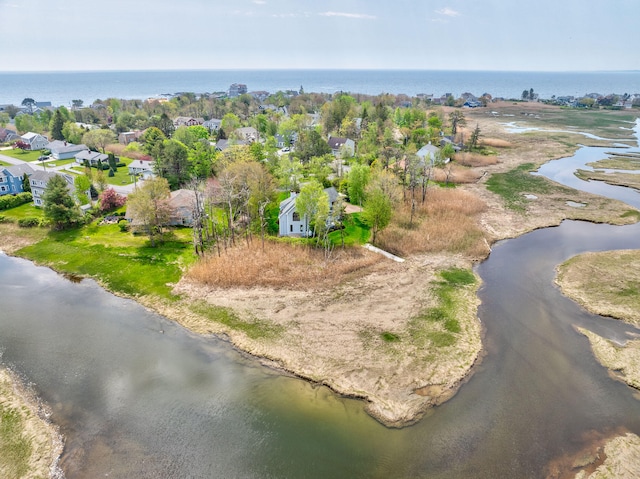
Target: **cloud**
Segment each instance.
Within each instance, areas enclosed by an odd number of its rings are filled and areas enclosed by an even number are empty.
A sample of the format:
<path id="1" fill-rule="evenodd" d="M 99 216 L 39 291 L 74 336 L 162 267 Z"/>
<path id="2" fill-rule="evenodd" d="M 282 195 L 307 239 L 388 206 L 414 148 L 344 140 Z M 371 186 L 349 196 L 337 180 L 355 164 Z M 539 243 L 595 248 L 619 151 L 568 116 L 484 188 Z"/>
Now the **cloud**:
<path id="1" fill-rule="evenodd" d="M 253 0 L 253 3 L 259 5 L 265 5 L 267 2 L 264 0 Z"/>
<path id="2" fill-rule="evenodd" d="M 318 14 L 322 16 L 333 17 L 339 17 L 359 19 L 373 20 L 378 17 L 372 15 L 366 14 L 351 13 L 339 12 L 334 12 L 330 11 Z"/>
<path id="3" fill-rule="evenodd" d="M 460 15 L 460 13 L 459 12 L 447 7 L 434 11 L 438 14 L 450 17 L 456 17 Z"/>

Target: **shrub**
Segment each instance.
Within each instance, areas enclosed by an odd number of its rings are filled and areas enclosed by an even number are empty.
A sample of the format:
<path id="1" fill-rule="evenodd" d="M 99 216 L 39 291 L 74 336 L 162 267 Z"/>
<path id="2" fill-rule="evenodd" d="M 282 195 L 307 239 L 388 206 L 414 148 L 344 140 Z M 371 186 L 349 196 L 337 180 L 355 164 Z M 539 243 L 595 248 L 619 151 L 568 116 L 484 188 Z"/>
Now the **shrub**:
<path id="1" fill-rule="evenodd" d="M 25 217 L 27 218 L 22 218 L 18 220 L 18 225 L 19 227 L 28 228 L 40 226 L 40 219 L 35 217 Z"/>
<path id="2" fill-rule="evenodd" d="M 130 226 L 128 221 L 124 219 L 123 219 L 118 222 L 118 226 L 121 232 L 125 232 L 129 231 L 129 228 Z"/>
<path id="3" fill-rule="evenodd" d="M 5 216 L 4 215 L 0 215 L 0 223 L 4 223 L 7 220 Z"/>
<path id="4" fill-rule="evenodd" d="M 24 192 L 14 195 L 10 195 L 0 196 L 0 211 L 9 209 L 28 203 L 32 201 L 32 194 L 28 192 Z"/>

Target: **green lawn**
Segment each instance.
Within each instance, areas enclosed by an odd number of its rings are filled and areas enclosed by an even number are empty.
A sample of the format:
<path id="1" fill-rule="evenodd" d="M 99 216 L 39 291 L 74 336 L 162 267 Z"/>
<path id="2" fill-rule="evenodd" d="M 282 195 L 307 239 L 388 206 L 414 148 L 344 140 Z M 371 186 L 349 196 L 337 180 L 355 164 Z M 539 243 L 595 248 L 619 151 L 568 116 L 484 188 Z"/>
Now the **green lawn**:
<path id="1" fill-rule="evenodd" d="M 11 166 L 11 164 L 6 162 L 3 162 L 1 159 L 0 162 L 0 166 Z"/>
<path id="2" fill-rule="evenodd" d="M 39 157 L 43 155 L 43 150 L 35 151 L 28 151 L 17 149 L 11 149 L 9 150 L 2 150 L 1 154 L 21 160 L 26 162 L 37 161 Z"/>
<path id="3" fill-rule="evenodd" d="M 361 245 L 367 243 L 370 237 L 370 228 L 362 222 L 360 217 L 360 213 L 353 213 L 348 215 L 345 215 L 344 222 L 345 227 L 343 232 L 344 236 L 344 244 L 348 246 Z M 342 244 L 341 231 L 337 230 L 330 233 L 329 237 L 333 245 L 339 246 Z"/>
<path id="4" fill-rule="evenodd" d="M 10 220 L 18 221 L 20 219 L 33 217 L 38 218 L 43 218 L 43 211 L 41 208 L 37 207 L 31 202 L 10 209 L 1 211 L 0 214 L 1 215 Z"/>
<path id="5" fill-rule="evenodd" d="M 115 185 L 125 185 L 134 183 L 133 177 L 128 173 L 128 165 L 134 160 L 126 157 L 121 157 L 119 162 L 125 163 L 125 166 L 118 167 L 113 177 L 108 177 L 108 170 L 105 171 L 105 179 L 108 184 Z"/>
<path id="6" fill-rule="evenodd" d="M 132 295 L 153 295 L 172 299 L 171 286 L 180 279 L 183 269 L 195 261 L 191 243 L 191 229 L 175 229 L 165 242 L 156 247 L 150 247 L 146 236 L 136 236 L 129 232 L 121 232 L 118 225 L 99 225 L 93 223 L 82 228 L 60 232 L 50 232 L 43 241 L 20 250 L 18 254 L 26 258 L 49 266 L 57 270 L 68 273 L 91 276 L 100 280 L 112 291 Z"/>

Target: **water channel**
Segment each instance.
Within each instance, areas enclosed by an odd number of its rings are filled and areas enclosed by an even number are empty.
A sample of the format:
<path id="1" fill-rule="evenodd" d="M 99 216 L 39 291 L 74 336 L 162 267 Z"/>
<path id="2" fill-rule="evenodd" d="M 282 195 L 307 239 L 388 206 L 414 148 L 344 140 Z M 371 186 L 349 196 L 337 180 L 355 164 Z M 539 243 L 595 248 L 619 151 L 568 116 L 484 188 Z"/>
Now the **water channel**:
<path id="1" fill-rule="evenodd" d="M 595 361 L 586 338 L 575 331 L 577 325 L 622 342 L 640 331 L 623 323 L 589 314 L 561 295 L 553 283 L 556 265 L 579 252 L 640 247 L 640 225 L 618 227 L 568 221 L 557 227 L 540 230 L 494 245 L 491 257 L 476 268 L 483 279 L 479 316 L 487 331 L 484 343 L 487 354 L 477 371 L 452 400 L 433 410 L 418 424 L 401 430 L 384 428 L 365 413 L 360 402 L 339 397 L 327 390 L 267 369 L 217 338 L 197 336 L 132 301 L 113 296 L 88 279 L 77 283 L 32 263 L 0 254 L 0 289 L 3 298 L 0 313 L 0 362 L 17 372 L 51 410 L 51 418 L 67 439 L 61 465 L 68 479 L 108 478 L 449 478 L 544 477 L 549 460 L 581 450 L 594 437 L 628 430 L 640 435 L 640 402 L 632 389 L 615 380 Z"/>

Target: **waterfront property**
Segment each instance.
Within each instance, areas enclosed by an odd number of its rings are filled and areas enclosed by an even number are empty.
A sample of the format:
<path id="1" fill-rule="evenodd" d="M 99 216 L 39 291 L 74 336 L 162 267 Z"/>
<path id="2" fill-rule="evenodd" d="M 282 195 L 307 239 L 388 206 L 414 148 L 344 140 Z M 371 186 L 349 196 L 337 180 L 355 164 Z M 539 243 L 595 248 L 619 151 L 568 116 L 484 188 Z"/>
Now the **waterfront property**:
<path id="1" fill-rule="evenodd" d="M 297 193 L 291 192 L 288 198 L 280 202 L 278 219 L 279 223 L 279 236 L 311 236 L 312 232 L 309 229 L 309 221 L 305 216 L 301 216 L 296 210 L 296 205 Z M 333 206 L 338 197 L 338 192 L 334 187 L 330 187 L 323 190 L 327 195 L 329 203 L 329 223 Z"/>

